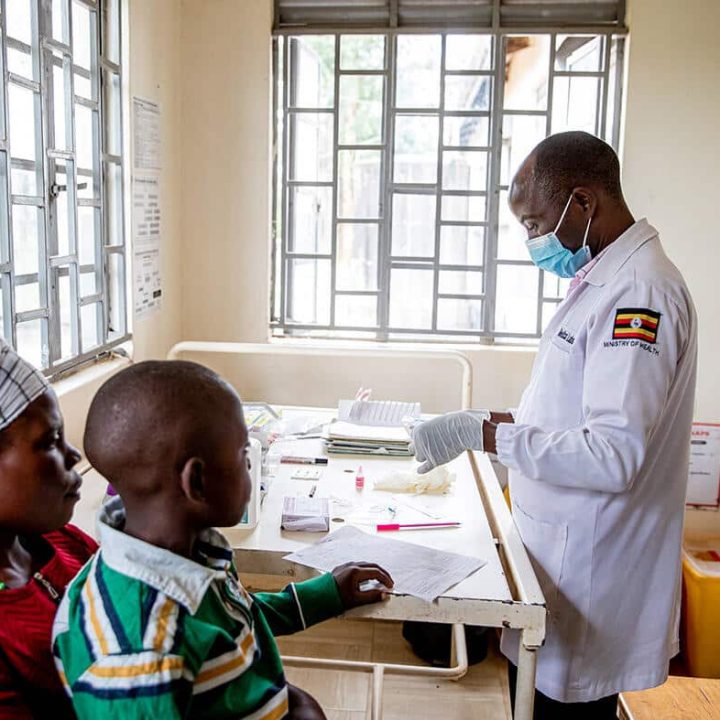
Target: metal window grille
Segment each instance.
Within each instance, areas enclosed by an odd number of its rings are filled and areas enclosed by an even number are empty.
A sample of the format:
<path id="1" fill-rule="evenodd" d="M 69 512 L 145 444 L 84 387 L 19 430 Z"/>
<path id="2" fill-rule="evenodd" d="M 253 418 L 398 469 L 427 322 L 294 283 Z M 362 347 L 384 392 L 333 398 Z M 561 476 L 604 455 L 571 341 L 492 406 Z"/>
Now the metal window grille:
<path id="1" fill-rule="evenodd" d="M 540 271 L 530 262 L 523 242 L 524 232 L 507 210 L 507 191 L 513 171 L 535 144 L 551 133 L 569 129 L 586 129 L 618 147 L 624 39 L 614 27 L 535 32 L 405 31 L 320 32 L 313 28 L 276 33 L 275 44 L 275 140 L 272 328 L 275 335 L 360 338 L 380 340 L 430 340 L 491 342 L 498 338 L 537 339 L 566 291 L 566 283 Z"/>
<path id="2" fill-rule="evenodd" d="M 3 83 L 0 103 L 0 330 L 21 354 L 51 376 L 99 355 L 127 339 L 125 275 L 126 254 L 123 221 L 123 134 L 122 129 L 120 0 L 0 0 L 1 67 Z"/>

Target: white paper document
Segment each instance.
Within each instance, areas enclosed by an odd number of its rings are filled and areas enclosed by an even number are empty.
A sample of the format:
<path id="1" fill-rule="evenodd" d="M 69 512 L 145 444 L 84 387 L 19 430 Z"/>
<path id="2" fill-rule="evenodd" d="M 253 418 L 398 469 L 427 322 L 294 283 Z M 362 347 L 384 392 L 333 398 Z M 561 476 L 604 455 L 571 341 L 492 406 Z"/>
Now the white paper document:
<path id="1" fill-rule="evenodd" d="M 381 401 L 339 400 L 337 419 L 359 425 L 394 427 L 402 427 L 404 418 L 418 419 L 422 410 L 419 402 Z"/>
<path id="2" fill-rule="evenodd" d="M 162 151 L 161 118 L 160 106 L 156 103 L 146 99 L 133 97 L 133 128 L 134 166 L 135 170 L 160 170 L 162 166 Z"/>
<path id="3" fill-rule="evenodd" d="M 348 526 L 335 531 L 322 541 L 287 556 L 283 559 L 323 571 L 329 572 L 339 565 L 351 561 L 376 563 L 389 572 L 395 583 L 393 591 L 400 594 L 409 594 L 430 602 L 486 564 L 482 559 L 451 553 L 397 540 L 370 535 L 356 528 Z"/>

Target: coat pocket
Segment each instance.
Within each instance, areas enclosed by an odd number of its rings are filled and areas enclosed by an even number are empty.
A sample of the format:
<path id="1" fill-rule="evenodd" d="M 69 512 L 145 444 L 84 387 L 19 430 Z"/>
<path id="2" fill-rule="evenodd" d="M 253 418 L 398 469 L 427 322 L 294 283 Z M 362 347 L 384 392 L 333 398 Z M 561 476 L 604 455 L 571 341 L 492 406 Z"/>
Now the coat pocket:
<path id="1" fill-rule="evenodd" d="M 531 561 L 551 615 L 558 596 L 558 590 L 563 571 L 568 535 L 568 524 L 558 524 L 542 521 L 535 518 L 523 509 L 513 497 L 513 517 Z"/>

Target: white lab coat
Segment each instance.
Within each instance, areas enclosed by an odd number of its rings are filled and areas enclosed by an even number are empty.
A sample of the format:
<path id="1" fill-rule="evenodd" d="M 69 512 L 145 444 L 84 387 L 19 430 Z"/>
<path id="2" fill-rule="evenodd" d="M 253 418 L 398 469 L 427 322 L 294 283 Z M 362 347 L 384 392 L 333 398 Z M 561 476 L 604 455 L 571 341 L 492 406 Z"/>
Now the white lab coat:
<path id="1" fill-rule="evenodd" d="M 697 346 L 695 309 L 682 276 L 663 252 L 656 230 L 641 219 L 610 246 L 582 282 L 559 307 L 543 335 L 530 380 L 517 411 L 516 424 L 501 424 L 497 432 L 498 457 L 509 469 L 514 519 L 533 563 L 548 606 L 547 642 L 539 651 L 536 687 L 545 695 L 563 702 L 586 702 L 618 692 L 654 687 L 666 680 L 669 659 L 677 653 L 681 579 L 681 543 L 695 387 Z M 655 343 L 613 339 L 617 310 L 626 308 L 661 313 Z M 517 664 L 518 632 L 503 632 L 502 653 Z"/>

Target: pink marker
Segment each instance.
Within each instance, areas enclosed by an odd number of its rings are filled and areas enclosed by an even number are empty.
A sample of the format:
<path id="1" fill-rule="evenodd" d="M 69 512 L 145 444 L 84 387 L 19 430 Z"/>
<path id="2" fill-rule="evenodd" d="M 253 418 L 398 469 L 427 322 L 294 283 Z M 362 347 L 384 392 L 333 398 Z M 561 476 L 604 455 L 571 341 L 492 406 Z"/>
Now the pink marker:
<path id="1" fill-rule="evenodd" d="M 356 490 L 361 491 L 364 489 L 364 484 L 365 480 L 362 468 L 360 465 L 355 478 L 355 484 Z"/>

